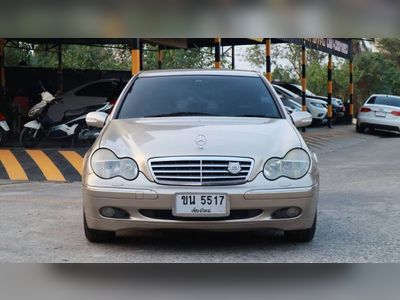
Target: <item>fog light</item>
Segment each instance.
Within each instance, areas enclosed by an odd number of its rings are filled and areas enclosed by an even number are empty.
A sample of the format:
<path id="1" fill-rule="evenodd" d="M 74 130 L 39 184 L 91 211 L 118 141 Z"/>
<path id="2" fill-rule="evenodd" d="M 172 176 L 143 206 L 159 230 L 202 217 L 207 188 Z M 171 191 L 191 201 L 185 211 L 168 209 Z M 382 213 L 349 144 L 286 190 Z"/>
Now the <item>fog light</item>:
<path id="1" fill-rule="evenodd" d="M 301 209 L 297 207 L 291 207 L 286 210 L 287 217 L 288 216 L 290 218 L 296 217 L 301 214 Z"/>
<path id="2" fill-rule="evenodd" d="M 300 215 L 302 211 L 301 208 L 297 207 L 286 207 L 288 208 L 283 208 L 275 211 L 275 212 L 272 213 L 271 218 L 274 219 L 281 219 L 292 218 L 296 217 Z"/>
<path id="3" fill-rule="evenodd" d="M 105 207 L 100 209 L 100 213 L 102 216 L 110 218 L 114 216 L 115 210 L 111 207 Z"/>
<path id="4" fill-rule="evenodd" d="M 129 214 L 129 213 L 122 209 L 113 207 L 104 207 L 100 209 L 100 214 L 104 217 L 109 218 L 128 219 L 130 215 Z"/>

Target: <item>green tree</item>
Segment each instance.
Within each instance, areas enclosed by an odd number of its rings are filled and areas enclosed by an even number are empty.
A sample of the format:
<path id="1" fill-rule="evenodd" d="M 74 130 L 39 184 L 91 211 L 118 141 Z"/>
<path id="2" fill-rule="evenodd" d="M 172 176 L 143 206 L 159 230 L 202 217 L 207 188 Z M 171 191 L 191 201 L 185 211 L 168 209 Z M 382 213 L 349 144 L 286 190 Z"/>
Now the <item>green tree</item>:
<path id="1" fill-rule="evenodd" d="M 244 54 L 244 58 L 249 62 L 251 66 L 257 69 L 259 69 L 266 64 L 265 50 L 265 46 L 257 45 L 252 45 L 248 47 L 247 47 Z"/>
<path id="2" fill-rule="evenodd" d="M 195 48 L 191 49 L 173 49 L 163 50 L 163 56 L 162 69 L 191 69 L 212 68 L 214 65 L 214 53 L 212 49 L 208 48 Z M 145 70 L 158 69 L 158 48 L 154 46 L 150 45 L 145 45 L 144 57 L 143 58 L 144 64 L 143 68 Z M 226 56 L 222 57 L 222 68 L 229 68 L 230 65 Z"/>
<path id="3" fill-rule="evenodd" d="M 385 57 L 385 53 L 374 52 L 365 52 L 356 56 L 355 61 L 355 71 L 356 93 L 358 94 L 360 103 L 363 103 L 370 95 L 375 93 L 392 94 L 400 94 L 400 68 L 394 60 Z"/>
<path id="4" fill-rule="evenodd" d="M 32 53 L 32 50 L 30 44 L 20 42 L 17 46 L 10 46 L 5 48 L 5 65 L 8 66 L 14 66 L 28 64 L 29 66 Z"/>
<path id="5" fill-rule="evenodd" d="M 109 46 L 104 47 L 80 45 L 64 45 L 62 49 L 62 62 L 64 68 L 79 69 L 113 70 L 130 70 L 130 54 L 128 48 L 118 48 Z M 56 68 L 58 64 L 58 57 L 56 51 L 52 50 L 46 52 L 42 45 L 38 45 L 35 49 L 33 57 L 33 65 L 38 66 Z"/>
<path id="6" fill-rule="evenodd" d="M 288 81 L 299 80 L 301 73 L 301 46 L 293 44 L 277 44 L 271 46 L 271 59 L 274 67 L 273 74 L 279 76 L 278 78 L 273 76 L 273 79 L 283 80 L 284 77 Z M 261 45 L 252 45 L 247 48 L 245 52 L 244 57 L 252 66 L 258 69 L 263 67 L 266 63 L 265 52 L 265 46 Z M 307 64 L 321 64 L 327 55 L 312 49 L 307 49 Z"/>
<path id="7" fill-rule="evenodd" d="M 193 49 L 177 49 L 163 50 L 163 56 L 162 69 L 183 69 L 187 68 L 191 69 L 198 68 L 208 68 L 213 66 L 214 57 L 212 53 L 206 49 L 199 49 L 195 48 Z M 144 70 L 158 69 L 158 51 L 156 46 L 146 45 L 144 53 L 144 67 L 143 65 Z"/>
<path id="8" fill-rule="evenodd" d="M 393 61 L 400 67 L 400 38 L 380 38 L 376 40 L 376 45 L 379 50 L 384 56 L 384 57 Z"/>
<path id="9" fill-rule="evenodd" d="M 62 45 L 62 60 L 63 68 L 78 69 L 113 70 L 130 70 L 131 66 L 131 55 L 130 51 L 126 46 L 122 45 L 88 46 L 86 45 Z M 213 49 L 209 48 L 193 49 L 175 49 L 163 50 L 163 69 L 180 69 L 187 68 L 191 69 L 198 68 L 212 68 L 214 65 L 214 54 Z M 37 45 L 32 49 L 28 48 L 31 47 L 28 43 L 24 48 L 6 48 L 6 52 L 7 65 L 18 65 L 21 60 L 25 61 L 31 66 L 36 67 L 57 68 L 58 64 L 58 57 L 56 48 L 47 49 L 45 45 Z M 154 69 L 158 69 L 157 52 L 157 47 L 145 43 L 143 57 L 143 66 L 145 70 Z M 222 57 L 222 68 L 230 68 L 230 63 L 227 55 Z"/>

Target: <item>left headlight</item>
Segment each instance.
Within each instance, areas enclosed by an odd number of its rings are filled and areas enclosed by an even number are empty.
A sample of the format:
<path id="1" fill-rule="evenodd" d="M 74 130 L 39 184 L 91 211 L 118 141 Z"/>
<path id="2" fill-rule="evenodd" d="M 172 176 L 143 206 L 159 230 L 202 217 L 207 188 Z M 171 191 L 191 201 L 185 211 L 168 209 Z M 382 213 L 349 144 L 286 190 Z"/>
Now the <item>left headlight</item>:
<path id="1" fill-rule="evenodd" d="M 105 179 L 110 179 L 116 177 L 121 177 L 128 180 L 134 180 L 138 176 L 139 170 L 137 164 L 133 159 L 127 158 L 118 158 L 111 150 L 105 149 L 98 149 L 91 157 L 91 167 L 94 173 L 99 177 Z"/>
<path id="2" fill-rule="evenodd" d="M 310 158 L 307 152 L 302 149 L 298 148 L 290 151 L 282 158 L 271 158 L 265 163 L 263 172 L 265 177 L 270 180 L 274 180 L 280 177 L 286 177 L 292 179 L 298 179 L 304 176 L 308 171 L 310 167 Z"/>

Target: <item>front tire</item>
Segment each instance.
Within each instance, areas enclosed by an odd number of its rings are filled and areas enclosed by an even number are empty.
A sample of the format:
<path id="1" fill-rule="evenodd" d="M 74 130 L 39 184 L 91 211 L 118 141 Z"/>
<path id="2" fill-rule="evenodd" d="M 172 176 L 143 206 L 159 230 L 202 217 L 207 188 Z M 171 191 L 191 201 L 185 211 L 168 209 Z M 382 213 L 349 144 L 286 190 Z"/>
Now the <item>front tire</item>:
<path id="1" fill-rule="evenodd" d="M 20 143 L 26 148 L 32 148 L 38 145 L 42 138 L 42 133 L 39 128 L 36 131 L 36 129 L 24 127 L 20 135 Z M 35 134 L 36 132 L 36 136 Z"/>
<path id="2" fill-rule="evenodd" d="M 79 146 L 78 145 L 80 140 L 79 139 L 80 132 L 82 131 L 83 127 L 83 125 L 78 125 L 77 128 L 76 128 L 72 138 L 71 145 L 73 147 Z"/>
<path id="3" fill-rule="evenodd" d="M 84 230 L 85 236 L 87 240 L 93 243 L 107 243 L 111 242 L 115 239 L 115 235 L 116 235 L 114 231 L 107 231 L 90 229 L 87 224 L 85 216 L 84 217 Z"/>
<path id="4" fill-rule="evenodd" d="M 290 242 L 300 243 L 304 243 L 311 242 L 315 236 L 317 219 L 317 215 L 316 213 L 312 227 L 307 229 L 301 230 L 297 230 L 285 231 L 284 234 L 286 239 Z"/>

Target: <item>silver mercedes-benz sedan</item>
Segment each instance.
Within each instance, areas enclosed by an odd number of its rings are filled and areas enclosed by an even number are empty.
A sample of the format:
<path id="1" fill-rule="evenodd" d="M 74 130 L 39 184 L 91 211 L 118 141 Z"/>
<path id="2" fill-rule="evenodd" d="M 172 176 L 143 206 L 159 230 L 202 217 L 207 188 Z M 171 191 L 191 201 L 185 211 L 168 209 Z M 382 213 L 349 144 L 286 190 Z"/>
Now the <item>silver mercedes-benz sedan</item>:
<path id="1" fill-rule="evenodd" d="M 87 240 L 94 242 L 104 242 L 112 240 L 118 231 L 140 228 L 159 229 L 244 230 L 257 229 L 275 229 L 284 231 L 286 238 L 291 241 L 302 242 L 312 241 L 315 233 L 319 184 L 319 176 L 316 155 L 309 150 L 296 127 L 308 126 L 312 120 L 309 114 L 304 112 L 295 112 L 289 115 L 269 82 L 260 74 L 248 71 L 202 70 L 181 71 L 156 71 L 142 72 L 131 79 L 121 94 L 111 115 L 99 112 L 89 113 L 86 119 L 88 125 L 103 128 L 98 138 L 84 158 L 83 185 L 84 227 Z"/>
<path id="2" fill-rule="evenodd" d="M 360 108 L 357 119 L 356 130 L 357 132 L 362 133 L 367 128 L 371 130 L 379 129 L 377 130 L 395 131 L 400 132 L 400 96 L 388 95 L 380 95 L 376 94 L 370 96 L 362 107 Z"/>

